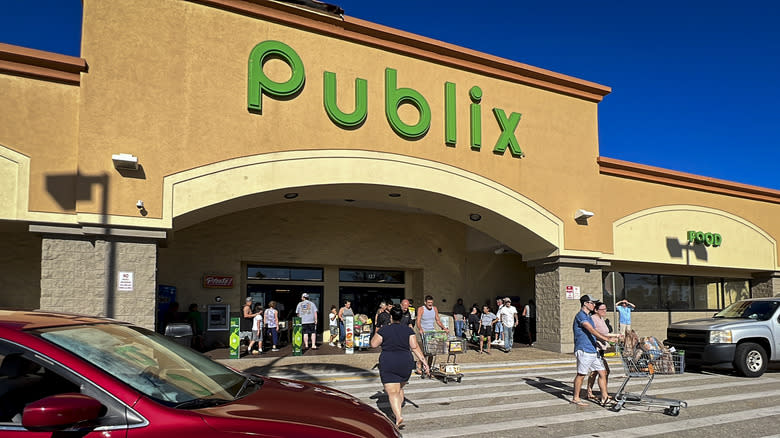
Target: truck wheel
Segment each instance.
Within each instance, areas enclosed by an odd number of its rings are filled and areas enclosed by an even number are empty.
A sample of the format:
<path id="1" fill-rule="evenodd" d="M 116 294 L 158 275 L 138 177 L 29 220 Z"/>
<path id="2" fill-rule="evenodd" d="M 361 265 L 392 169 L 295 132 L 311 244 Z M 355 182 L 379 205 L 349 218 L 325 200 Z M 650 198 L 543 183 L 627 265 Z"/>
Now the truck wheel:
<path id="1" fill-rule="evenodd" d="M 757 344 L 753 343 L 744 343 L 737 346 L 735 354 L 734 365 L 735 369 L 743 376 L 753 378 L 761 376 L 767 369 L 768 359 L 764 348 Z"/>

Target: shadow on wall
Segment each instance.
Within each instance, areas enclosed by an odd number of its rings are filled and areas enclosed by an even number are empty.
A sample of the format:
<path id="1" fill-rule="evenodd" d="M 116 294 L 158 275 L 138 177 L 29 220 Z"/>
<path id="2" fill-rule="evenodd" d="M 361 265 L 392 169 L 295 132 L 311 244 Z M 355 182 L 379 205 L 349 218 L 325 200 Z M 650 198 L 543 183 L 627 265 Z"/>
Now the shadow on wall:
<path id="1" fill-rule="evenodd" d="M 666 244 L 667 250 L 671 258 L 686 258 L 686 264 L 690 264 L 690 253 L 693 252 L 696 259 L 702 261 L 708 261 L 708 255 L 707 248 L 703 245 L 689 245 L 688 242 L 683 243 L 676 237 L 666 237 Z"/>
<path id="2" fill-rule="evenodd" d="M 100 225 L 107 225 L 108 197 L 108 174 L 104 173 L 91 176 L 83 175 L 77 172 L 76 174 L 55 174 L 46 176 L 46 190 L 65 212 L 75 212 L 77 201 L 91 201 L 95 186 L 97 186 L 99 194 Z M 110 318 L 115 317 L 114 306 L 115 299 L 113 286 L 115 282 L 116 262 L 116 244 L 108 239 L 110 249 L 107 262 L 104 289 L 105 302 L 104 315 Z"/>

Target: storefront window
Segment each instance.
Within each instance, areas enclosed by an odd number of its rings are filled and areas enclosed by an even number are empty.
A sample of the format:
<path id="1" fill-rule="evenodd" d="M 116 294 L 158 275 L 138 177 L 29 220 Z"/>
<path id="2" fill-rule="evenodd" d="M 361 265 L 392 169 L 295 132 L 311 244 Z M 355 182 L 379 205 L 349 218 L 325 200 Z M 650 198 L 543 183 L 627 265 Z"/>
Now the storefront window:
<path id="1" fill-rule="evenodd" d="M 720 278 L 698 277 L 693 277 L 694 287 L 693 285 L 694 309 L 700 310 L 719 309 L 724 307 L 720 305 L 721 289 L 722 291 Z"/>
<path id="2" fill-rule="evenodd" d="M 724 298 L 723 307 L 728 306 L 739 300 L 750 298 L 750 285 L 749 280 L 737 280 L 731 279 L 723 281 Z"/>
<path id="3" fill-rule="evenodd" d="M 346 282 L 373 283 L 400 284 L 404 284 L 404 271 L 372 270 L 362 270 L 340 269 L 339 272 L 339 282 Z"/>
<path id="4" fill-rule="evenodd" d="M 247 278 L 250 280 L 299 281 L 323 281 L 323 268 L 308 268 L 290 267 L 268 266 L 249 265 L 247 268 Z"/>
<path id="5" fill-rule="evenodd" d="M 614 280 L 615 301 L 626 299 L 635 304 L 640 311 L 663 310 L 720 310 L 734 302 L 751 297 L 750 280 L 732 279 L 724 279 L 711 277 L 674 276 L 650 274 L 615 273 Z M 613 286 L 612 273 L 605 273 L 603 277 L 604 301 L 611 306 Z"/>
<path id="6" fill-rule="evenodd" d="M 661 293 L 662 307 L 667 309 L 680 310 L 689 309 L 692 307 L 691 302 L 692 294 L 691 277 L 673 276 L 668 276 L 660 275 L 661 289 Z"/>
<path id="7" fill-rule="evenodd" d="M 659 310 L 659 296 L 658 275 L 642 274 L 624 274 L 625 288 L 625 296 L 627 300 L 635 305 L 640 310 Z"/>

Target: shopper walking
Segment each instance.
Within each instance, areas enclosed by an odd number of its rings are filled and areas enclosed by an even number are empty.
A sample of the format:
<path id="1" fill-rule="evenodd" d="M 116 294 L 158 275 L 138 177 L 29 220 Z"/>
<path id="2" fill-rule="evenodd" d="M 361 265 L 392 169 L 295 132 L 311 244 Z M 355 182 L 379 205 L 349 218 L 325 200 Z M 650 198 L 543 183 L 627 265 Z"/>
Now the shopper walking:
<path id="1" fill-rule="evenodd" d="M 262 354 L 263 328 L 263 309 L 260 303 L 256 303 L 253 310 L 255 315 L 253 319 L 252 332 L 250 342 L 247 348 L 247 357 L 251 357 L 250 355 Z M 256 342 L 258 345 L 258 350 L 253 352 L 253 347 Z"/>
<path id="2" fill-rule="evenodd" d="M 525 334 L 527 337 L 528 346 L 533 348 L 536 338 L 536 308 L 535 303 L 533 299 L 529 299 L 527 304 L 524 307 L 522 315 L 524 324 Z"/>
<path id="3" fill-rule="evenodd" d="M 317 307 L 313 302 L 309 300 L 309 294 L 304 292 L 301 297 L 301 302 L 299 302 L 296 308 L 296 313 L 301 319 L 304 348 L 309 349 L 309 337 L 311 340 L 311 347 L 314 351 L 318 348 L 316 344 L 316 327 L 318 316 L 318 311 Z"/>
<path id="4" fill-rule="evenodd" d="M 503 326 L 500 324 L 494 324 L 493 329 L 494 333 L 494 337 L 493 344 L 501 345 L 504 341 L 503 332 Z M 496 298 L 496 314 L 497 316 L 499 311 L 503 308 L 504 304 L 503 300 L 500 298 Z"/>
<path id="5" fill-rule="evenodd" d="M 594 324 L 594 328 L 603 335 L 607 335 L 611 332 L 605 321 L 605 317 L 607 312 L 607 305 L 599 301 L 594 302 L 594 311 L 590 314 Z M 608 387 L 608 379 L 610 372 L 609 366 L 604 356 L 604 354 L 609 345 L 607 342 L 601 341 L 597 341 L 597 351 L 605 370 L 605 382 Z M 598 372 L 594 371 L 588 376 L 587 387 L 587 391 L 588 399 L 595 401 L 597 400 L 592 390 L 597 377 L 598 377 Z M 606 396 L 602 392 L 601 397 L 602 400 L 610 398 L 608 394 Z"/>
<path id="6" fill-rule="evenodd" d="M 264 323 L 266 327 L 267 333 L 271 336 L 272 342 L 272 347 L 271 351 L 279 351 L 278 346 L 278 312 L 276 309 L 277 301 L 272 301 L 268 303 L 268 307 L 264 313 Z"/>
<path id="7" fill-rule="evenodd" d="M 453 307 L 453 316 L 455 328 L 455 335 L 462 339 L 465 326 L 466 310 L 463 304 L 463 300 L 460 298 L 458 298 L 456 303 Z"/>
<path id="8" fill-rule="evenodd" d="M 420 333 L 421 338 L 424 337 L 424 333 L 434 331 L 437 324 L 440 329 L 448 332 L 448 329 L 443 324 L 440 319 L 438 310 L 436 306 L 434 306 L 434 298 L 430 295 L 426 295 L 424 305 L 417 309 L 416 320 L 416 325 Z M 434 356 L 430 354 L 427 359 L 429 369 L 432 364 Z M 417 370 L 419 374 L 422 371 L 418 365 Z"/>
<path id="9" fill-rule="evenodd" d="M 402 405 L 405 398 L 403 388 L 407 384 L 415 363 L 412 354 L 423 364 L 423 370 L 426 374 L 430 372 L 429 366 L 425 363 L 424 356 L 418 344 L 413 330 L 407 325 L 401 324 L 403 313 L 400 308 L 392 308 L 390 312 L 391 324 L 382 327 L 370 341 L 372 348 L 382 347 L 379 359 L 379 368 L 380 378 L 388 397 L 395 420 L 395 424 L 400 428 L 403 424 Z"/>
<path id="10" fill-rule="evenodd" d="M 483 345 L 487 339 L 487 349 L 486 354 L 490 354 L 491 344 L 491 338 L 494 332 L 493 328 L 497 320 L 497 316 L 493 313 L 488 305 L 484 305 L 483 308 L 483 312 L 480 318 L 480 325 L 479 329 L 480 341 L 480 354 L 483 354 Z"/>
<path id="11" fill-rule="evenodd" d="M 239 336 L 241 341 L 251 342 L 253 321 L 256 314 L 253 311 L 253 298 L 250 296 L 246 296 L 245 303 L 242 309 L 242 313 L 239 325 Z M 250 350 L 247 350 L 247 354 L 249 354 Z"/>
<path id="12" fill-rule="evenodd" d="M 504 305 L 499 311 L 497 315 L 503 328 L 504 338 L 504 352 L 508 354 L 511 350 L 514 342 L 514 330 L 517 326 L 519 322 L 517 309 L 513 306 L 509 297 L 505 297 L 504 300 Z"/>
<path id="13" fill-rule="evenodd" d="M 586 404 L 580 399 L 581 388 L 585 377 L 593 371 L 598 373 L 598 381 L 602 396 L 601 404 L 605 404 L 608 400 L 608 394 L 606 382 L 606 375 L 602 359 L 598 356 L 596 340 L 609 341 L 618 335 L 604 335 L 596 331 L 590 314 L 595 307 L 594 303 L 588 295 L 584 295 L 580 298 L 581 308 L 573 320 L 573 329 L 575 348 L 575 356 L 577 364 L 577 372 L 573 384 L 573 396 L 571 403 L 581 406 Z"/>
<path id="14" fill-rule="evenodd" d="M 338 334 L 339 332 L 338 327 L 339 323 L 338 314 L 338 310 L 335 305 L 332 305 L 330 310 L 329 317 L 329 327 L 330 337 L 329 346 L 336 346 L 333 341 L 338 339 Z M 340 342 L 338 346 L 340 347 Z"/>

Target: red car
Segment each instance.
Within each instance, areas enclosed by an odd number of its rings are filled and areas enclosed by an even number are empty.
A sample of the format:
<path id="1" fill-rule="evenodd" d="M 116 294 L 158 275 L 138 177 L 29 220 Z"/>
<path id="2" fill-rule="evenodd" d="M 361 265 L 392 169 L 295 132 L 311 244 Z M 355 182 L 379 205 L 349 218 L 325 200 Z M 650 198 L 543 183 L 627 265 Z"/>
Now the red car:
<path id="1" fill-rule="evenodd" d="M 222 365 L 165 337 L 145 329 L 110 319 L 35 311 L 0 311 L 0 437 L 59 437 L 55 432 L 75 432 L 66 436 L 111 438 L 156 437 L 234 437 L 245 434 L 260 437 L 400 437 L 400 433 L 385 415 L 348 394 L 319 385 L 242 373 Z"/>

